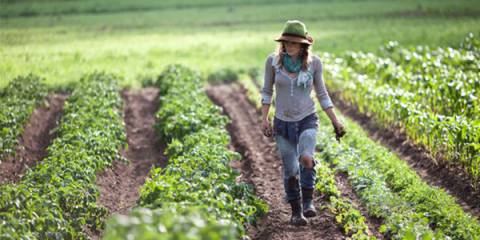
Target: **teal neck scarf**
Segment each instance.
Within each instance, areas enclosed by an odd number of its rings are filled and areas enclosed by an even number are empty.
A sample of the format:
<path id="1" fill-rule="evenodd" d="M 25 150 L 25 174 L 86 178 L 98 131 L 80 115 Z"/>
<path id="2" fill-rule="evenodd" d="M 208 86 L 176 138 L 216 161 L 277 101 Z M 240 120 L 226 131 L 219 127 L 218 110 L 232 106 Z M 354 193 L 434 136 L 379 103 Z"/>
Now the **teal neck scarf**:
<path id="1" fill-rule="evenodd" d="M 292 57 L 287 54 L 284 54 L 283 65 L 286 69 L 288 72 L 295 73 L 300 71 L 302 67 L 302 64 L 299 58 L 297 61 L 297 63 L 298 64 L 294 65 L 294 61 Z"/>

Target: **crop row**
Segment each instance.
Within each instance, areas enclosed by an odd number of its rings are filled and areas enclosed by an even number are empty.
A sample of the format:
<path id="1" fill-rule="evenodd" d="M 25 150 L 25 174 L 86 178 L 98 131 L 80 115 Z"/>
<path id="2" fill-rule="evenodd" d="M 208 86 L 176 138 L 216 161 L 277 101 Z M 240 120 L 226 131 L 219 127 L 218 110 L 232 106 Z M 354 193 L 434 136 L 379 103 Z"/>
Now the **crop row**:
<path id="1" fill-rule="evenodd" d="M 20 146 L 16 136 L 23 135 L 24 130 L 23 127 L 23 123 L 28 123 L 31 115 L 47 96 L 48 92 L 46 85 L 42 83 L 40 78 L 31 74 L 27 76 L 20 76 L 11 81 L 8 86 L 0 91 L 0 165 L 4 159 L 8 161 L 8 155 L 16 156 L 14 146 Z M 48 104 L 45 100 L 44 104 Z"/>
<path id="2" fill-rule="evenodd" d="M 436 114 L 447 116 L 462 116 L 468 119 L 475 119 L 479 118 L 480 110 L 480 100 L 478 96 L 480 89 L 480 59 L 473 58 L 479 65 L 476 70 L 472 69 L 466 71 L 444 63 L 442 55 L 437 53 L 442 49 L 431 52 L 425 52 L 423 56 L 415 53 L 412 54 L 403 48 L 397 49 L 410 60 L 410 55 L 415 56 L 416 61 L 412 61 L 398 63 L 393 59 L 380 57 L 370 53 L 366 54 L 362 53 L 348 52 L 346 55 L 343 67 L 351 69 L 360 74 L 366 74 L 370 79 L 375 79 L 375 88 L 386 85 L 394 90 L 401 89 L 403 98 L 408 101 L 423 105 L 423 107 Z M 460 51 L 452 49 L 448 49 L 446 53 L 448 55 L 454 52 L 458 55 Z M 471 51 L 462 51 L 463 55 L 473 55 Z"/>
<path id="3" fill-rule="evenodd" d="M 336 215 L 336 220 L 350 238 L 347 239 L 363 239 L 367 240 L 376 238 L 370 234 L 368 227 L 365 221 L 365 217 L 360 214 L 355 204 L 347 203 L 351 200 L 339 198 L 341 193 L 335 186 L 334 173 L 332 169 L 327 166 L 328 164 L 323 160 L 319 154 L 316 154 L 315 158 L 318 159 L 319 164 L 316 165 L 317 173 L 317 182 L 315 186 L 319 194 L 326 198 L 330 199 L 331 202 L 329 210 Z M 322 208 L 328 207 L 326 206 Z"/>
<path id="4" fill-rule="evenodd" d="M 267 211 L 266 207 L 253 193 L 251 185 L 234 181 L 239 177 L 238 171 L 230 169 L 230 160 L 234 157 L 241 159 L 238 153 L 230 152 L 226 147 L 230 139 L 228 133 L 222 129 L 229 119 L 219 115 L 220 108 L 211 103 L 204 91 L 205 81 L 200 78 L 198 73 L 187 68 L 177 65 L 172 65 L 161 74 L 157 82 L 162 106 L 156 114 L 159 122 L 154 125 L 162 140 L 170 142 L 166 151 L 169 155 L 169 165 L 165 168 L 152 168 L 150 172 L 150 177 L 140 191 L 141 196 L 137 201 L 137 210 L 133 210 L 128 217 L 119 217 L 111 220 L 112 226 L 108 231 L 107 239 L 124 238 L 131 235 L 135 239 L 180 239 L 182 232 L 192 232 L 188 225 L 184 228 L 170 224 L 164 228 L 149 228 L 149 222 L 132 221 L 141 211 L 149 211 L 158 212 L 156 217 L 162 217 L 163 213 L 172 211 L 184 214 L 185 209 L 193 208 L 210 221 L 198 220 L 204 223 L 194 226 L 197 234 L 184 239 L 232 239 L 246 235 L 242 224 L 247 223 L 255 226 L 258 218 L 264 216 Z M 221 231 L 206 231 L 206 229 L 221 228 Z M 121 226 L 117 222 L 128 222 Z M 229 231 L 233 225 L 236 231 Z"/>
<path id="5" fill-rule="evenodd" d="M 409 71 L 419 73 L 419 74 L 434 73 L 439 70 L 447 69 L 458 69 L 465 72 L 480 72 L 480 41 L 473 33 L 469 33 L 465 38 L 461 39 L 457 48 L 450 48 L 444 49 L 439 47 L 436 49 L 431 50 L 428 46 L 417 46 L 416 48 L 408 49 L 399 45 L 398 42 L 390 42 L 384 46 L 380 46 L 381 53 L 380 51 L 381 56 L 389 58 L 396 63 Z"/>
<path id="6" fill-rule="evenodd" d="M 406 133 L 409 138 L 413 139 L 416 144 L 422 143 L 429 150 L 434 160 L 440 159 L 446 164 L 452 166 L 460 166 L 465 173 L 470 177 L 474 186 L 478 184 L 480 177 L 480 119 L 473 121 L 468 118 L 460 116 L 449 117 L 436 114 L 427 107 L 412 100 L 410 96 L 416 94 L 407 92 L 401 89 L 391 87 L 387 84 L 378 86 L 376 79 L 357 73 L 346 66 L 344 60 L 338 59 L 333 60 L 330 55 L 325 55 L 325 65 L 326 83 L 331 91 L 340 93 L 343 98 L 356 105 L 362 113 L 374 114 L 384 128 L 388 128 L 392 125 L 401 127 Z"/>
<path id="7" fill-rule="evenodd" d="M 66 114 L 61 117 L 61 124 L 53 130 L 58 136 L 47 149 L 47 155 L 43 161 L 39 162 L 31 169 L 27 168 L 19 183 L 0 186 L 0 239 L 89 239 L 84 230 L 87 226 L 93 233 L 105 227 L 105 223 L 103 219 L 107 214 L 107 208 L 95 204 L 100 192 L 96 187 L 95 171 L 102 171 L 106 167 L 113 168 L 112 161 L 116 159 L 127 162 L 125 158 L 121 157 L 118 153 L 119 147 L 127 147 L 123 121 L 121 120 L 123 103 L 112 76 L 101 74 L 94 74 L 81 80 L 76 86 L 71 95 L 65 100 L 63 110 Z"/>
<path id="8" fill-rule="evenodd" d="M 387 230 L 394 234 L 395 239 L 447 239 L 447 236 L 453 239 L 480 239 L 480 226 L 477 219 L 466 213 L 455 202 L 455 198 L 448 195 L 440 188 L 430 186 L 422 181 L 420 177 L 395 155 L 369 138 L 367 134 L 356 124 L 348 119 L 340 117 L 348 130 L 348 135 L 340 145 L 329 134 L 331 126 L 330 121 L 325 114 L 320 114 L 320 125 L 317 146 L 321 151 L 321 158 L 328 159 L 337 165 L 337 169 L 348 172 L 352 186 L 361 196 L 362 200 L 371 214 L 384 218 Z M 430 230 L 430 225 L 435 231 Z"/>
<path id="9" fill-rule="evenodd" d="M 476 219 L 467 214 L 456 204 L 454 198 L 446 194 L 442 189 L 429 186 L 421 180 L 415 172 L 409 169 L 406 164 L 377 143 L 373 142 L 361 128 L 350 120 L 342 117 L 342 121 L 348 130 L 348 136 L 342 144 L 337 143 L 330 134 L 331 128 L 330 121 L 325 114 L 320 113 L 320 124 L 317 147 L 322 152 L 316 156 L 319 160 L 328 159 L 335 163 L 340 171 L 348 172 L 352 186 L 360 195 L 363 202 L 371 214 L 385 219 L 385 228 L 382 227 L 381 231 L 389 231 L 397 239 L 449 239 L 479 239 L 480 228 Z M 327 170 L 322 168 L 319 172 L 319 179 L 327 179 L 317 186 L 320 191 L 333 195 L 337 194 L 332 181 L 328 181 L 328 177 L 322 176 Z M 434 228 L 436 232 L 431 231 L 430 226 Z"/>

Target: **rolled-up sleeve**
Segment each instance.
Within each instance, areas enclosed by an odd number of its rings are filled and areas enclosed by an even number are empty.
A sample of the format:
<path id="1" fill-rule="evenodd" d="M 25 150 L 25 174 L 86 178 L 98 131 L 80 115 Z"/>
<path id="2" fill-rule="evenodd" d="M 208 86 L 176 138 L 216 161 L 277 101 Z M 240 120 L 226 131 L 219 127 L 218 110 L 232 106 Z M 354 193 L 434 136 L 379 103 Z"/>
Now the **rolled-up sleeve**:
<path id="1" fill-rule="evenodd" d="M 273 58 L 271 55 L 267 58 L 265 66 L 264 85 L 261 92 L 261 96 L 262 100 L 261 99 L 261 104 L 267 104 L 271 105 L 272 103 L 272 98 L 274 90 L 273 88 L 274 80 L 274 76 L 275 78 L 274 72 L 272 68 L 272 62 Z"/>
<path id="2" fill-rule="evenodd" d="M 313 64 L 315 64 L 314 81 L 314 86 L 316 94 L 316 97 L 323 110 L 325 110 L 330 107 L 333 107 L 333 104 L 330 98 L 325 85 L 323 77 L 323 65 L 321 61 L 321 59 L 316 56 L 315 57 L 313 61 Z"/>

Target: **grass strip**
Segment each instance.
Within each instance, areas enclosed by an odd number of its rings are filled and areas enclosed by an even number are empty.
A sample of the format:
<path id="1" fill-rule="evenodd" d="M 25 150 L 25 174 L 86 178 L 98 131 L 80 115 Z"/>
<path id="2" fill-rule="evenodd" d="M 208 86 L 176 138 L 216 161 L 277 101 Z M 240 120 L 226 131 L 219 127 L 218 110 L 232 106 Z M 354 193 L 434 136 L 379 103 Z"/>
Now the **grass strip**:
<path id="1" fill-rule="evenodd" d="M 8 161 L 8 154 L 17 157 L 14 147 L 20 145 L 16 137 L 20 135 L 23 136 L 23 124 L 28 123 L 31 115 L 42 103 L 48 107 L 48 102 L 42 101 L 48 96 L 48 91 L 46 86 L 39 77 L 31 74 L 27 76 L 19 76 L 9 83 L 8 86 L 0 90 L 0 156 L 0 165 L 4 159 Z"/>
<path id="2" fill-rule="evenodd" d="M 179 214 L 183 214 L 184 210 L 193 207 L 204 217 L 211 220 L 203 227 L 210 228 L 220 222 L 229 223 L 223 225 L 224 236 L 199 234 L 197 239 L 234 239 L 238 237 L 246 238 L 246 233 L 242 224 L 246 223 L 255 226 L 258 219 L 267 213 L 267 205 L 262 203 L 253 193 L 252 185 L 235 182 L 239 175 L 238 171 L 230 169 L 230 161 L 233 157 L 242 158 L 238 153 L 230 152 L 226 147 L 230 139 L 229 135 L 223 128 L 229 118 L 219 115 L 220 108 L 211 103 L 206 94 L 204 89 L 206 82 L 199 77 L 199 73 L 179 65 L 170 65 L 160 76 L 157 82 L 161 98 L 162 106 L 155 116 L 161 121 L 153 126 L 159 134 L 161 139 L 170 142 L 166 151 L 169 155 L 169 165 L 165 168 L 152 168 L 150 172 L 150 177 L 140 191 L 140 197 L 135 208 L 142 209 L 146 208 L 155 211 L 171 211 L 166 209 L 175 209 Z M 161 228 L 145 232 L 129 230 L 113 236 L 125 237 L 129 234 L 134 234 L 135 239 L 148 239 L 149 234 L 159 238 L 163 234 Z M 171 233 L 171 239 L 178 239 L 179 233 L 173 224 L 164 230 Z M 235 227 L 234 235 L 228 235 L 228 229 L 230 225 Z M 134 210 L 129 215 L 130 222 L 139 213 Z M 145 226 L 139 223 L 140 229 Z M 205 232 L 202 227 L 199 232 Z"/>
<path id="3" fill-rule="evenodd" d="M 0 239 L 90 239 L 83 228 L 88 227 L 92 232 L 97 233 L 99 229 L 104 229 L 106 223 L 102 218 L 107 215 L 107 208 L 95 204 L 100 192 L 96 187 L 95 171 L 103 171 L 104 167 L 113 168 L 112 162 L 115 158 L 123 162 L 129 162 L 118 154 L 118 148 L 128 146 L 125 141 L 126 137 L 123 122 L 120 118 L 123 114 L 123 102 L 117 90 L 115 80 L 112 76 L 95 73 L 81 80 L 77 85 L 71 95 L 65 100 L 63 110 L 65 114 L 61 119 L 61 124 L 53 130 L 58 136 L 47 149 L 47 156 L 43 161 L 39 162 L 31 169 L 27 168 L 19 183 L 0 186 Z"/>

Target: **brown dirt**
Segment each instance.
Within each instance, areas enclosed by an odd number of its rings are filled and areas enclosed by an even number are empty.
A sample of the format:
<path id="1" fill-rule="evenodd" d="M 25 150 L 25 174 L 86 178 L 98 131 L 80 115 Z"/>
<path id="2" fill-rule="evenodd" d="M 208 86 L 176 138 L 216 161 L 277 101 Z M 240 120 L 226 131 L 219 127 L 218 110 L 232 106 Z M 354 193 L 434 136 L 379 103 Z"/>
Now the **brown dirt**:
<path id="1" fill-rule="evenodd" d="M 140 195 L 139 191 L 144 184 L 152 165 L 156 167 L 166 167 L 168 160 L 168 156 L 163 154 L 167 146 L 165 142 L 160 142 L 158 134 L 151 128 L 155 121 L 154 115 L 159 108 L 158 95 L 158 89 L 154 88 L 145 88 L 138 92 L 125 91 L 121 93 L 125 103 L 125 115 L 124 119 L 127 136 L 128 150 L 120 149 L 119 153 L 130 161 L 130 167 L 115 160 L 113 170 L 106 168 L 103 173 L 96 173 L 97 181 L 97 186 L 100 191 L 100 195 L 97 204 L 107 207 L 109 216 L 113 214 L 120 214 L 127 215 L 130 210 L 135 204 Z M 97 240 L 101 237 L 89 233 L 90 237 Z"/>
<path id="2" fill-rule="evenodd" d="M 47 152 L 46 150 L 52 141 L 57 136 L 48 133 L 58 125 L 57 118 L 64 114 L 62 110 L 63 105 L 63 100 L 67 98 L 68 94 L 56 94 L 51 98 L 47 99 L 50 106 L 48 109 L 44 106 L 39 107 L 30 117 L 30 122 L 24 125 L 24 136 L 18 136 L 17 138 L 21 147 L 16 147 L 15 150 L 18 156 L 17 157 L 9 156 L 9 161 L 3 161 L 0 165 L 0 184 L 4 184 L 8 178 L 10 183 L 16 183 L 20 181 L 21 177 L 25 172 L 24 166 L 27 165 L 30 169 L 34 166 L 36 162 L 43 160 Z"/>
<path id="3" fill-rule="evenodd" d="M 222 114 L 228 115 L 231 120 L 227 125 L 231 138 L 230 148 L 240 153 L 243 157 L 241 161 L 232 160 L 231 166 L 242 174 L 241 180 L 252 185 L 256 196 L 269 205 L 269 214 L 258 222 L 258 229 L 247 227 L 247 234 L 252 239 L 345 239 L 345 235 L 336 223 L 334 216 L 328 209 L 319 210 L 320 206 L 326 205 L 330 202 L 323 199 L 316 193 L 314 197 L 314 203 L 317 209 L 317 217 L 309 218 L 307 226 L 301 227 L 293 226 L 290 222 L 291 211 L 290 205 L 285 203 L 285 196 L 283 184 L 283 171 L 280 156 L 272 138 L 264 137 L 260 130 L 261 122 L 261 115 L 248 101 L 245 95 L 244 89 L 230 85 L 210 86 L 207 92 L 212 101 L 223 108 Z M 350 189 L 346 175 L 339 175 L 336 183 L 343 184 L 340 188 L 344 195 L 353 199 L 357 198 L 355 193 Z M 378 231 L 380 219 L 368 219 L 369 227 L 378 239 L 383 239 Z"/>
<path id="4" fill-rule="evenodd" d="M 400 160 L 406 161 L 409 167 L 418 173 L 419 176 L 428 184 L 444 189 L 446 193 L 456 198 L 458 203 L 466 213 L 471 213 L 473 216 L 480 217 L 480 196 L 476 193 L 474 188 L 470 184 L 471 182 L 465 175 L 459 176 L 452 170 L 441 164 L 436 165 L 430 156 L 429 152 L 423 147 L 414 144 L 411 140 L 407 140 L 406 134 L 398 129 L 388 130 L 378 127 L 375 116 L 369 116 L 362 114 L 355 105 L 351 104 L 344 100 L 337 94 L 334 93 L 330 95 L 335 104 L 336 108 L 342 112 L 346 116 L 357 122 L 369 133 L 371 138 L 375 141 L 380 141 L 380 144 L 390 149 L 390 152 L 396 153 Z"/>

